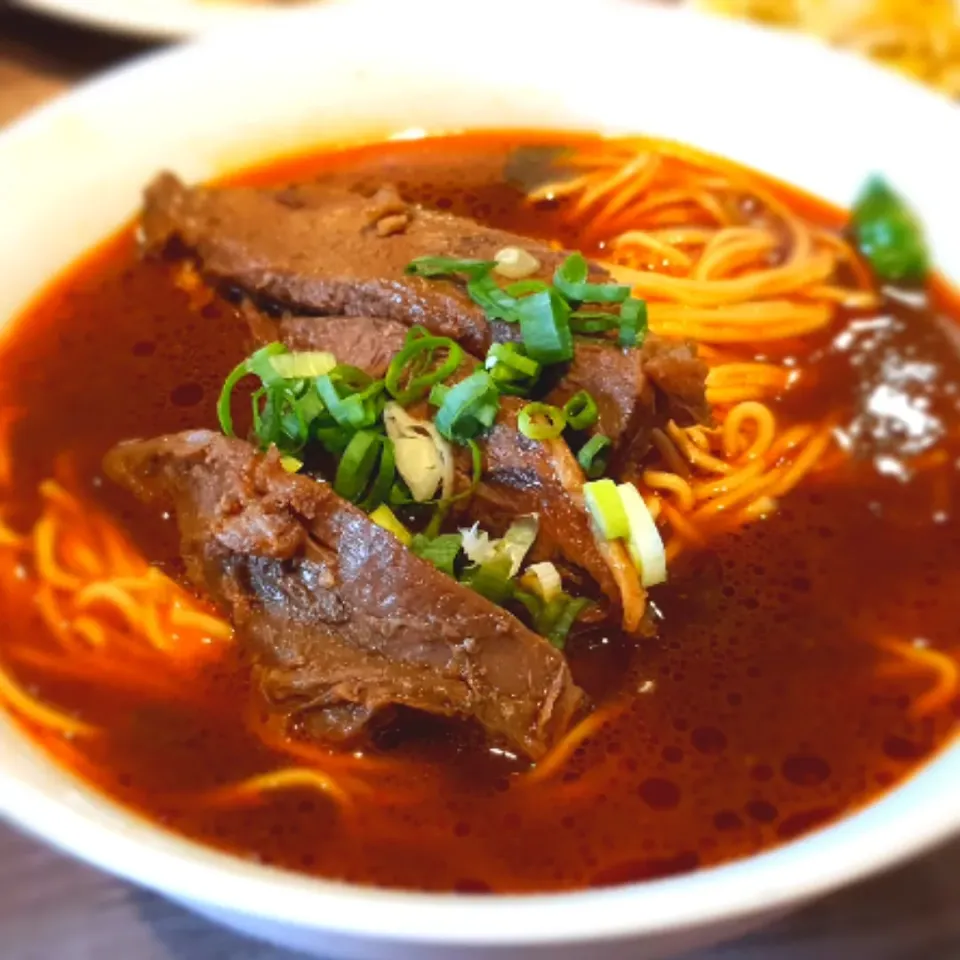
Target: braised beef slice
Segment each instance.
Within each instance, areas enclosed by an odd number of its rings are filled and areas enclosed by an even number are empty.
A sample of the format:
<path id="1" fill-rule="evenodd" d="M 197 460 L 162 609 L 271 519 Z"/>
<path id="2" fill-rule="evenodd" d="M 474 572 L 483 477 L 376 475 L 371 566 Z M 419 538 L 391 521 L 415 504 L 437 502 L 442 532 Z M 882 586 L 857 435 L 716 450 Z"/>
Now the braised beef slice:
<path id="1" fill-rule="evenodd" d="M 175 509 L 181 535 L 181 549 L 190 579 L 222 609 L 253 656 L 262 691 L 278 710 L 304 718 L 306 728 L 323 740 L 342 741 L 357 737 L 381 712 L 400 705 L 439 715 L 478 721 L 491 738 L 536 759 L 562 736 L 583 699 L 561 654 L 511 615 L 415 556 L 359 510 L 338 497 L 327 484 L 284 471 L 275 454 L 260 455 L 249 444 L 202 430 L 120 445 L 106 456 L 106 474 L 144 501 Z"/>
<path id="2" fill-rule="evenodd" d="M 517 417 L 525 401 L 505 395 L 496 424 L 482 439 L 483 478 L 472 496 L 455 504 L 459 522 L 478 522 L 490 535 L 502 535 L 517 516 L 534 513 L 540 516 L 540 532 L 532 559 L 557 561 L 587 573 L 613 601 L 619 596 L 615 581 L 598 550 L 582 503 L 563 487 L 555 460 L 555 449 L 526 437 L 518 430 Z M 266 318 L 248 305 L 244 310 L 255 337 L 261 342 L 279 339 L 292 349 L 335 351 L 339 362 L 358 367 L 373 376 L 382 377 L 391 356 L 402 346 L 407 328 L 399 322 L 372 318 Z M 472 460 L 467 449 L 458 449 L 458 490 L 464 490 L 471 484 Z M 466 376 L 479 361 L 469 357 L 456 376 Z"/>
<path id="3" fill-rule="evenodd" d="M 247 188 L 188 188 L 170 174 L 161 175 L 147 191 L 142 221 L 147 250 L 186 254 L 196 259 L 205 277 L 249 296 L 263 311 L 274 314 L 371 316 L 425 326 L 435 333 L 454 338 L 476 356 L 483 357 L 491 342 L 517 338 L 517 326 L 487 320 L 483 310 L 470 300 L 461 281 L 409 277 L 403 270 L 410 261 L 424 254 L 489 260 L 504 246 L 521 246 L 535 255 L 541 264 L 537 276 L 548 281 L 566 255 L 536 240 L 484 226 L 464 218 L 407 204 L 390 185 L 371 197 L 313 184 L 274 190 Z M 590 348 L 578 343 L 572 374 L 597 397 L 604 415 L 600 429 L 627 450 L 638 426 L 651 417 L 705 420 L 704 382 L 706 370 L 689 345 L 649 335 L 639 360 L 611 344 Z M 594 264 L 591 268 L 594 280 L 606 279 L 607 273 Z M 592 372 L 597 359 L 603 360 L 603 371 Z"/>
<path id="4" fill-rule="evenodd" d="M 522 515 L 537 514 L 539 519 L 538 539 L 530 559 L 559 561 L 567 568 L 585 571 L 612 602 L 619 603 L 619 591 L 610 569 L 598 550 L 588 514 L 578 491 L 572 492 L 563 481 L 564 459 L 579 473 L 579 469 L 563 439 L 546 443 L 528 438 L 520 432 L 517 419 L 524 402 L 514 397 L 502 397 L 499 415 L 492 429 L 485 434 L 482 445 L 484 470 L 482 478 L 473 495 L 460 509 L 492 535 L 503 535 L 513 520 Z M 461 454 L 461 469 L 467 469 L 467 457 Z"/>
<path id="5" fill-rule="evenodd" d="M 361 317 L 292 317 L 269 318 L 247 303 L 242 307 L 242 311 L 258 344 L 280 341 L 293 351 L 326 351 L 334 354 L 338 362 L 358 367 L 378 380 L 384 376 L 391 360 L 404 346 L 408 328 L 398 322 L 379 318 Z"/>
<path id="6" fill-rule="evenodd" d="M 196 257 L 205 277 L 239 287 L 257 301 L 284 305 L 291 313 L 383 317 L 409 324 L 422 323 L 436 333 L 456 339 L 477 356 L 484 356 L 493 336 L 484 312 L 468 297 L 462 283 L 409 276 L 403 272 L 408 263 L 423 254 L 487 260 L 503 247 L 522 244 L 540 259 L 543 279 L 549 279 L 564 256 L 533 240 L 483 226 L 456 216 L 407 205 L 391 186 L 383 188 L 372 198 L 311 183 L 277 190 L 249 188 L 188 188 L 170 174 L 163 174 L 147 190 L 142 223 L 144 240 L 148 251 L 183 250 Z"/>

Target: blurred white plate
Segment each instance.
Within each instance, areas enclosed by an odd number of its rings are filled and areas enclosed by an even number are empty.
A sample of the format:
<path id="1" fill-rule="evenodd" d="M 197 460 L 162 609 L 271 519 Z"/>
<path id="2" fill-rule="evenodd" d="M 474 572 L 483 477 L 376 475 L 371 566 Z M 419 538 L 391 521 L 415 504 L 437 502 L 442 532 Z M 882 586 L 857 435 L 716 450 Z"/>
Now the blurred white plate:
<path id="1" fill-rule="evenodd" d="M 206 33 L 225 27 L 251 22 L 281 13 L 327 3 L 332 0 L 11 0 L 14 4 L 37 12 L 112 31 L 134 35 L 146 39 L 169 39 Z"/>

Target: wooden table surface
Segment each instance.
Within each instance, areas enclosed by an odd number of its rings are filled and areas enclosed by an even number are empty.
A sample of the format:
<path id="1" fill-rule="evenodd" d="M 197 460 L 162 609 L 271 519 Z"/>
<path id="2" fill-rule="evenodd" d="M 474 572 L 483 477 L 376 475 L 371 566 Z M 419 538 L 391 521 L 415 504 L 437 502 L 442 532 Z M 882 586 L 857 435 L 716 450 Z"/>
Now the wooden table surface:
<path id="1" fill-rule="evenodd" d="M 237 938 L 153 895 L 67 859 L 0 824 L 0 960 L 234 960 L 292 960 L 294 955 Z M 827 899 L 777 925 L 741 941 L 698 954 L 695 960 L 953 960 L 960 957 L 960 840 L 901 869 Z M 0 1 L 0 126 L 87 76 L 136 54 L 146 48 L 128 41 L 73 28 L 5 9 Z"/>

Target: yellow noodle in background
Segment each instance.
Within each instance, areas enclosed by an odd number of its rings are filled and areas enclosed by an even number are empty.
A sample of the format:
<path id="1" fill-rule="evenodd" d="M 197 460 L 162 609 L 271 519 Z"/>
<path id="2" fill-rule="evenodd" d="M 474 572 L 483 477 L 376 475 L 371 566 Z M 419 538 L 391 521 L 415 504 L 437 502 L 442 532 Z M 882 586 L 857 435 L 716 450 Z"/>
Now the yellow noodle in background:
<path id="1" fill-rule="evenodd" d="M 672 422 L 652 434 L 656 455 L 641 475 L 641 489 L 666 535 L 668 556 L 672 560 L 690 546 L 701 546 L 712 536 L 775 512 L 778 500 L 815 469 L 832 444 L 831 423 L 792 424 L 782 430 L 775 413 L 777 398 L 802 386 L 803 378 L 792 363 L 756 359 L 757 348 L 781 343 L 802 354 L 802 338 L 828 330 L 842 306 L 872 307 L 877 295 L 855 252 L 842 238 L 806 221 L 761 181 L 724 162 L 711 162 L 685 147 L 635 139 L 586 148 L 569 159 L 576 172 L 573 180 L 545 184 L 529 195 L 530 203 L 557 202 L 566 226 L 600 246 L 612 275 L 647 301 L 650 329 L 659 334 L 696 341 L 708 366 L 707 395 L 716 422 L 711 426 L 682 427 Z"/>
<path id="2" fill-rule="evenodd" d="M 960 9 L 954 0 L 695 0 L 697 6 L 710 11 L 804 31 L 818 36 L 830 43 L 865 55 L 939 89 L 951 97 L 960 98 Z"/>
<path id="3" fill-rule="evenodd" d="M 803 377 L 794 365 L 755 358 L 756 348 L 783 342 L 803 354 L 803 338 L 829 329 L 840 307 L 856 310 L 875 308 L 879 300 L 869 273 L 844 238 L 805 221 L 760 183 L 722 161 L 706 166 L 702 157 L 684 147 L 639 141 L 587 147 L 567 161 L 578 171 L 573 179 L 545 184 L 529 195 L 530 203 L 558 202 L 567 227 L 605 250 L 610 273 L 647 301 L 650 328 L 657 333 L 696 341 L 709 368 L 705 390 L 715 418 L 713 426 L 682 427 L 672 422 L 652 433 L 653 458 L 638 482 L 653 516 L 665 534 L 668 563 L 686 550 L 703 548 L 712 536 L 767 517 L 778 509 L 778 501 L 812 473 L 841 463 L 845 455 L 834 442 L 832 421 L 779 425 L 776 401 L 790 390 L 803 389 Z M 879 646 L 900 658 L 883 669 L 891 675 L 933 674 L 934 684 L 914 701 L 912 712 L 921 717 L 947 706 L 960 687 L 960 667 L 946 654 L 904 641 L 886 640 Z M 555 776 L 590 739 L 626 708 L 622 704 L 598 711 L 573 729 L 528 779 L 535 783 Z"/>
<path id="4" fill-rule="evenodd" d="M 32 644 L 18 643 L 8 648 L 0 665 L 0 703 L 40 733 L 49 746 L 54 736 L 79 741 L 108 735 L 108 731 L 43 698 L 19 675 L 33 675 L 105 686 L 135 694 L 140 699 L 189 700 L 189 674 L 205 661 L 216 656 L 232 636 L 232 628 L 206 605 L 147 562 L 103 514 L 52 479 L 40 483 L 41 512 L 30 530 L 21 533 L 0 519 L 0 585 L 11 602 L 26 610 L 32 603 L 48 630 Z M 317 790 L 344 812 L 349 812 L 354 794 L 370 791 L 358 778 L 382 767 L 362 757 L 336 757 L 283 738 L 267 739 L 263 741 L 275 751 L 295 758 L 306 752 L 311 765 L 283 767 L 196 794 L 192 801 L 201 806 L 234 806 L 260 802 L 277 790 Z M 11 417 L 0 428 L 0 480 L 10 457 L 8 436 Z"/>

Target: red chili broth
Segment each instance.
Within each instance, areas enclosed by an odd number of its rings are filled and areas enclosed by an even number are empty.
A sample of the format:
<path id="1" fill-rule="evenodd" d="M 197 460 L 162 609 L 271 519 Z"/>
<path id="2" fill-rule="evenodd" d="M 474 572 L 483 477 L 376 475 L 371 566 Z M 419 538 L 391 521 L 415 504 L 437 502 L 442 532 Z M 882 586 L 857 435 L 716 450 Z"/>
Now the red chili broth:
<path id="1" fill-rule="evenodd" d="M 566 890 L 680 873 L 765 850 L 863 806 L 900 782 L 948 742 L 960 719 L 960 703 L 920 720 L 911 715 L 910 704 L 931 683 L 929 676 L 880 677 L 877 668 L 886 655 L 870 642 L 880 636 L 925 637 L 937 648 L 960 656 L 960 530 L 953 515 L 960 493 L 956 471 L 950 473 L 948 519 L 933 522 L 930 488 L 922 476 L 905 485 L 878 475 L 869 461 L 858 461 L 794 490 L 774 517 L 684 556 L 654 598 L 664 617 L 658 638 L 637 644 L 608 631 L 579 638 L 569 651 L 575 676 L 600 703 L 639 689 L 629 710 L 584 744 L 561 776 L 536 786 L 522 785 L 519 764 L 433 722 L 411 722 L 408 734 L 379 743 L 378 755 L 398 759 L 398 773 L 378 774 L 374 796 L 357 800 L 357 818 L 344 820 L 320 794 L 294 789 L 236 809 L 200 809 L 185 797 L 291 763 L 249 734 L 245 719 L 252 697 L 245 664 L 235 651 L 201 671 L 177 699 L 140 701 L 119 690 L 19 668 L 16 675 L 50 701 L 110 730 L 106 739 L 71 745 L 84 759 L 78 774 L 152 820 L 206 844 L 294 870 L 361 883 L 420 889 L 504 892 Z M 196 315 L 165 264 L 139 260 L 131 228 L 126 229 L 68 270 L 26 311 L 0 345 L 10 402 L 26 411 L 13 436 L 16 516 L 28 520 L 36 506 L 35 486 L 66 452 L 86 494 L 110 512 L 153 562 L 179 573 L 174 524 L 146 510 L 99 477 L 100 458 L 119 439 L 216 425 L 215 400 L 226 373 L 251 347 L 246 329 L 227 305 L 211 305 Z M 486 223 L 579 246 L 552 211 L 532 210 L 502 177 L 504 157 L 517 143 L 576 142 L 577 137 L 511 132 L 396 142 L 286 159 L 230 177 L 234 183 L 276 184 L 322 176 L 371 186 L 388 179 L 425 204 L 470 215 Z M 912 309 L 899 349 L 918 349 L 938 364 L 939 384 L 960 383 L 960 360 L 951 331 L 960 309 L 942 290 L 928 308 Z M 794 398 L 782 411 L 787 422 L 821 410 L 849 411 L 858 390 L 858 368 L 825 346 L 807 362 L 816 378 L 815 396 Z M 0 649 L 34 643 L 42 626 L 31 606 L 8 594 Z M 838 211 L 780 186 L 795 211 L 833 230 L 843 222 Z M 946 444 L 955 460 L 958 419 L 952 419 Z M 939 409 L 955 414 L 955 398 L 938 397 Z"/>

